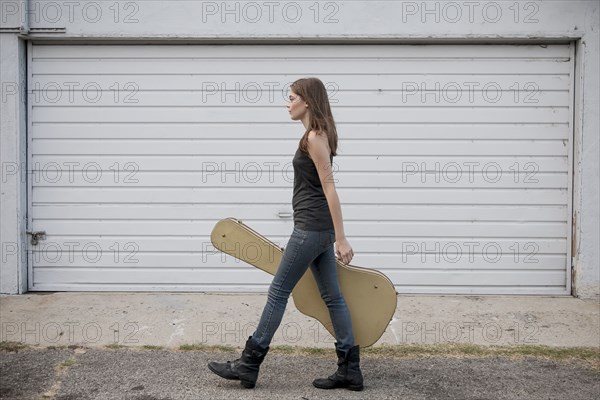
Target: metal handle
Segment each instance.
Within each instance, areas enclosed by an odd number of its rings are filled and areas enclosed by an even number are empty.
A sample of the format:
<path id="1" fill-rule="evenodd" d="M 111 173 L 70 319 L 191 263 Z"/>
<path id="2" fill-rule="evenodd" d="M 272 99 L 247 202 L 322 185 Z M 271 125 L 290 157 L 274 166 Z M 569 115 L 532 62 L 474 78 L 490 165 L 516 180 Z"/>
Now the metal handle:
<path id="1" fill-rule="evenodd" d="M 32 236 L 31 239 L 31 244 L 33 245 L 37 245 L 39 240 L 46 240 L 46 232 L 44 231 L 36 231 L 34 232 L 26 231 L 26 234 L 28 234 Z"/>
<path id="2" fill-rule="evenodd" d="M 279 212 L 278 215 L 279 218 L 292 218 L 293 214 L 290 212 Z"/>

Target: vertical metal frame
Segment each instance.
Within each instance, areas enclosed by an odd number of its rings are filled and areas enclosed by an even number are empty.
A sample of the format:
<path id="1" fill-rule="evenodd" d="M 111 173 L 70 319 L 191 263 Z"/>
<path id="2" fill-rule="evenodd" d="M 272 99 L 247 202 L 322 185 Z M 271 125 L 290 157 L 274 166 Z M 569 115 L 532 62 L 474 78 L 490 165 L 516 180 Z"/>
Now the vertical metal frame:
<path id="1" fill-rule="evenodd" d="M 568 250 L 569 254 L 568 283 L 569 294 L 573 296 L 577 296 L 577 283 L 576 279 L 577 273 L 580 236 L 580 222 L 579 213 L 581 208 L 582 186 L 580 165 L 581 157 L 583 134 L 583 112 L 584 78 L 583 74 L 584 66 L 584 55 L 582 37 L 571 43 L 572 47 L 571 53 L 574 61 L 571 66 L 572 70 L 572 75 L 571 100 L 573 107 L 572 112 L 570 116 L 572 120 L 572 142 L 569 148 L 571 159 L 569 166 L 573 171 L 569 178 L 569 182 L 572 186 L 569 211 L 569 246 Z"/>
<path id="2" fill-rule="evenodd" d="M 25 170 L 26 176 L 27 204 L 27 231 L 33 231 L 32 210 L 32 198 L 33 174 L 32 170 L 33 166 L 31 148 L 32 150 L 32 124 L 33 108 L 32 99 L 35 98 L 31 95 L 32 81 L 32 70 L 33 48 L 33 44 L 31 40 L 27 40 L 26 57 L 26 89 L 24 93 L 26 104 L 27 115 L 26 136 L 26 166 Z M 30 238 L 26 237 L 27 265 L 27 290 L 33 290 L 33 283 L 33 250 L 30 246 Z"/>
<path id="3" fill-rule="evenodd" d="M 574 231 L 573 227 L 574 199 L 574 169 L 575 165 L 574 160 L 574 151 L 576 139 L 575 116 L 578 110 L 576 99 L 577 90 L 576 85 L 577 68 L 576 51 L 577 43 L 573 40 L 570 44 L 569 58 L 570 56 L 570 70 L 569 99 L 570 110 L 569 117 L 569 141 L 567 147 L 568 151 L 568 155 L 567 204 L 567 242 L 566 251 L 567 255 L 566 260 L 566 294 L 571 296 L 572 292 L 573 266 L 574 268 L 573 257 L 573 239 Z"/>

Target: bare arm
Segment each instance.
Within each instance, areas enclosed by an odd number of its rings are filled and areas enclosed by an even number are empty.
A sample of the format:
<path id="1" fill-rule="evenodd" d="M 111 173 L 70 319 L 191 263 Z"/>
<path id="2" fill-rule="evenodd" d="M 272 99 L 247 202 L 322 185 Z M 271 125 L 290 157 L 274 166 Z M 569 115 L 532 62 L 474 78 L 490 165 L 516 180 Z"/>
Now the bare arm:
<path id="1" fill-rule="evenodd" d="M 318 135 L 314 132 L 310 132 L 308 140 L 308 152 L 316 167 L 324 193 L 326 197 L 334 225 L 336 240 L 336 254 L 341 261 L 347 264 L 353 259 L 353 251 L 345 235 L 340 201 L 335 187 L 332 168 L 330 160 L 330 149 L 325 135 Z"/>

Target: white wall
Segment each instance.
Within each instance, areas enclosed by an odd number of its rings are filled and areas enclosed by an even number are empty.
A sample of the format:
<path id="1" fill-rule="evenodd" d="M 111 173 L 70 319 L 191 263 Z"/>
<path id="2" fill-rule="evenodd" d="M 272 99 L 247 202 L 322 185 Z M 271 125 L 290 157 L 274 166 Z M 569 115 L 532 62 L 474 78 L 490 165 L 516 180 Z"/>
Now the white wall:
<path id="1" fill-rule="evenodd" d="M 313 1 L 95 1 L 17 1 L 1 0 L 0 5 L 2 34 L 2 82 L 14 82 L 19 72 L 16 40 L 17 34 L 7 28 L 32 27 L 29 35 L 20 35 L 22 39 L 35 38 L 85 40 L 186 40 L 197 43 L 212 41 L 227 42 L 252 40 L 259 43 L 267 41 L 322 42 L 357 40 L 427 43 L 436 42 L 495 41 L 512 42 L 527 41 L 578 40 L 577 58 L 580 81 L 576 82 L 578 111 L 575 120 L 575 155 L 574 204 L 576 233 L 574 286 L 576 295 L 583 297 L 600 296 L 599 257 L 599 152 L 598 143 L 600 128 L 598 113 L 599 105 L 599 6 L 597 1 Z M 24 209 L 19 209 L 20 199 L 24 196 L 22 185 L 8 181 L 2 188 L 2 241 L 17 241 L 24 228 L 19 225 Z M 12 111 L 15 105 L 2 103 L 2 161 L 12 162 L 22 156 L 23 149 L 18 145 L 24 128 L 21 113 Z M 0 292 L 15 293 L 19 287 L 19 261 L 2 262 Z"/>
<path id="2" fill-rule="evenodd" d="M 25 147 L 26 129 L 25 97 L 19 92 L 25 85 L 25 43 L 12 34 L 0 34 L 0 78 L 1 82 L 0 107 L 0 293 L 22 293 L 27 289 L 26 236 L 26 213 L 27 209 L 25 177 L 26 145 Z"/>

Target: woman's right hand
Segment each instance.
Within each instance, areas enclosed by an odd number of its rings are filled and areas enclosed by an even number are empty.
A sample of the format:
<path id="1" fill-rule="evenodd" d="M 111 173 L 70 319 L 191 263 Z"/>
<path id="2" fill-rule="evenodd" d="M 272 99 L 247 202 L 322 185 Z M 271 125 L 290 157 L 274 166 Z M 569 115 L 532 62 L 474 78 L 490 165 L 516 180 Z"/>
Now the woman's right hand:
<path id="1" fill-rule="evenodd" d="M 336 242 L 336 255 L 343 263 L 348 264 L 350 263 L 353 257 L 353 250 L 349 243 L 347 239 L 343 239 Z"/>

